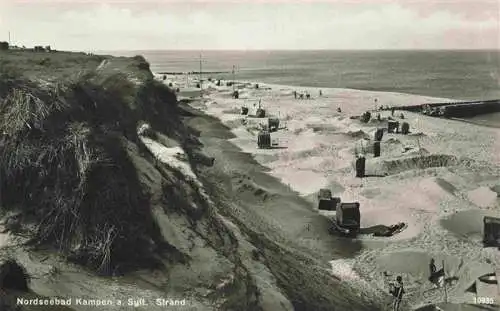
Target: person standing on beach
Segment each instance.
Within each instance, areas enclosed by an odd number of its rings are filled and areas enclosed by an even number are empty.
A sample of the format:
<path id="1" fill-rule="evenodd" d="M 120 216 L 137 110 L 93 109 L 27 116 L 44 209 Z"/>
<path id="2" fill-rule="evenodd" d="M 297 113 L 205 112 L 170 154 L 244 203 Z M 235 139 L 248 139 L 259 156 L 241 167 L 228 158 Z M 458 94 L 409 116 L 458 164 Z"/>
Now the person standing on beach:
<path id="1" fill-rule="evenodd" d="M 296 100 L 297 98 L 297 91 L 293 91 L 294 97 Z"/>
<path id="2" fill-rule="evenodd" d="M 431 258 L 429 266 L 430 273 L 431 277 L 436 273 L 437 269 L 435 264 L 435 260 L 432 258 Z"/>
<path id="3" fill-rule="evenodd" d="M 403 297 L 404 291 L 403 283 L 402 281 L 402 277 L 397 275 L 396 282 L 394 285 L 394 289 L 392 293 L 394 297 L 393 308 L 394 311 L 398 311 Z"/>
<path id="4" fill-rule="evenodd" d="M 321 98 L 322 94 L 322 90 L 319 90 L 319 95 Z"/>
<path id="5" fill-rule="evenodd" d="M 429 279 L 431 283 L 432 283 L 438 288 L 442 287 L 444 284 L 445 279 L 444 270 L 444 261 L 443 264 L 443 268 L 442 268 L 438 271 L 436 267 L 434 259 L 432 258 L 429 265 L 430 275 Z"/>

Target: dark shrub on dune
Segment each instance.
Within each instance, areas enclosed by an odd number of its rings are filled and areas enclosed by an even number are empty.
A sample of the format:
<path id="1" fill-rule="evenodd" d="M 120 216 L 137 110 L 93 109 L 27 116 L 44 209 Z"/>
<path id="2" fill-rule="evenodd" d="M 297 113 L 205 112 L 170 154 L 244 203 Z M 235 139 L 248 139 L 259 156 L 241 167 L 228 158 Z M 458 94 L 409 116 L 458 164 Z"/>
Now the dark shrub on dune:
<path id="1" fill-rule="evenodd" d="M 150 70 L 150 65 L 145 58 L 141 55 L 137 55 L 132 58 L 137 65 L 137 67 L 141 70 Z"/>
<path id="2" fill-rule="evenodd" d="M 133 60 L 139 62 L 146 62 L 146 59 L 141 55 L 136 55 L 132 57 Z"/>
<path id="3" fill-rule="evenodd" d="M 160 82 L 151 79 L 139 86 L 131 83 L 125 75 L 90 72 L 62 84 L 45 86 L 0 71 L 0 176 L 0 190 L 2 194 L 2 208 L 6 210 L 17 210 L 30 219 L 30 226 L 23 226 L 33 243 L 50 246 L 59 249 L 72 260 L 107 274 L 117 265 L 126 266 L 153 257 L 152 252 L 157 231 L 148 208 L 149 201 L 137 177 L 137 171 L 127 147 L 131 142 L 141 146 L 137 133 L 138 119 L 145 120 L 158 128 L 167 128 L 167 120 L 173 117 L 172 109 L 176 106 L 176 95 Z"/>
<path id="4" fill-rule="evenodd" d="M 0 50 L 8 50 L 9 48 L 9 43 L 4 41 L 0 41 Z"/>
<path id="5" fill-rule="evenodd" d="M 179 129 L 176 125 L 177 115 L 177 98 L 174 92 L 160 82 L 152 79 L 149 79 L 140 86 L 137 92 L 135 100 L 138 114 L 142 120 L 147 120 L 154 130 L 170 135 L 171 134 L 175 136 Z"/>

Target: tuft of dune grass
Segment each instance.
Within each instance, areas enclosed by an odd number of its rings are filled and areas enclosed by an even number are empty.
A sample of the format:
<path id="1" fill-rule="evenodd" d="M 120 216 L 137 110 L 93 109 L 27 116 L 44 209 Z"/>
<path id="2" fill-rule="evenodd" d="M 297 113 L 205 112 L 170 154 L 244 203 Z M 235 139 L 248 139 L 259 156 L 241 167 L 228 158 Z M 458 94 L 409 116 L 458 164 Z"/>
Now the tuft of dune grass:
<path id="1" fill-rule="evenodd" d="M 174 131 L 173 125 L 165 125 L 165 120 L 175 118 L 176 97 L 168 88 L 150 79 L 139 85 L 132 83 L 125 74 L 90 71 L 81 72 L 67 81 L 46 84 L 30 80 L 15 72 L 2 70 L 0 76 L 0 177 L 0 190 L 2 194 L 2 209 L 22 211 L 24 222 L 23 230 L 31 237 L 31 243 L 57 248 L 70 259 L 104 273 L 110 273 L 113 268 L 119 265 L 124 266 L 133 262 L 145 262 L 154 257 L 157 229 L 148 208 L 149 201 L 138 179 L 137 171 L 125 146 L 127 141 L 140 144 L 137 134 L 138 120 L 146 120 L 153 128 Z"/>

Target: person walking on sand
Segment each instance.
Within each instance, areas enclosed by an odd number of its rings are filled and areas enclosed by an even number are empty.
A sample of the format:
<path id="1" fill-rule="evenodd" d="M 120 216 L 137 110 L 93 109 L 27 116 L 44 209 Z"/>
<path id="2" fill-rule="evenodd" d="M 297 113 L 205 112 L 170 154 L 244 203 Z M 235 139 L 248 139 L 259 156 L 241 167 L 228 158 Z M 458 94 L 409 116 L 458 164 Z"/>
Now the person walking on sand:
<path id="1" fill-rule="evenodd" d="M 394 311 L 399 311 L 399 306 L 400 308 L 401 303 L 404 293 L 404 289 L 403 285 L 402 278 L 401 276 L 397 276 L 392 293 L 394 297 L 393 308 Z"/>
<path id="2" fill-rule="evenodd" d="M 438 288 L 442 287 L 444 282 L 444 262 L 443 264 L 443 268 L 442 268 L 438 271 L 436 267 L 434 259 L 432 258 L 429 264 L 430 275 L 429 280 L 432 283 Z"/>
<path id="3" fill-rule="evenodd" d="M 294 97 L 296 100 L 297 98 L 297 91 L 293 91 Z"/>
<path id="4" fill-rule="evenodd" d="M 432 276 L 436 273 L 437 269 L 435 264 L 435 260 L 432 258 L 431 258 L 429 266 L 430 274 Z"/>

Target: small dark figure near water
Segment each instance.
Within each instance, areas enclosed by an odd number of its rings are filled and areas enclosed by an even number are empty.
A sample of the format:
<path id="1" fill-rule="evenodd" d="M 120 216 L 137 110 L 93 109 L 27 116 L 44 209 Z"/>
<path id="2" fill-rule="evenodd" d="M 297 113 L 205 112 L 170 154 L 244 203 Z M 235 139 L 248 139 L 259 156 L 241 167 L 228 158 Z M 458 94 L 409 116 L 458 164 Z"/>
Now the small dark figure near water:
<path id="1" fill-rule="evenodd" d="M 393 309 L 394 311 L 398 311 L 403 297 L 404 291 L 403 283 L 402 281 L 402 277 L 397 275 L 396 282 L 391 290 L 391 294 L 394 296 Z"/>
<path id="2" fill-rule="evenodd" d="M 381 121 L 381 116 L 379 112 L 377 115 L 377 120 L 380 121 Z"/>
<path id="3" fill-rule="evenodd" d="M 342 111 L 340 107 L 338 107 L 337 110 L 337 112 L 341 113 Z"/>
<path id="4" fill-rule="evenodd" d="M 319 90 L 319 96 L 322 96 L 322 90 Z"/>
<path id="5" fill-rule="evenodd" d="M 297 93 L 298 92 L 294 91 L 293 90 L 294 98 L 297 99 Z"/>
<path id="6" fill-rule="evenodd" d="M 304 94 L 300 93 L 302 94 L 299 94 L 299 99 L 304 99 Z"/>
<path id="7" fill-rule="evenodd" d="M 401 113 L 400 116 L 401 119 L 404 119 L 405 118 L 403 113 Z"/>
<path id="8" fill-rule="evenodd" d="M 310 94 L 308 93 L 306 93 L 306 99 L 310 99 Z"/>
<path id="9" fill-rule="evenodd" d="M 391 116 L 394 116 L 395 109 L 393 106 L 391 109 Z"/>

